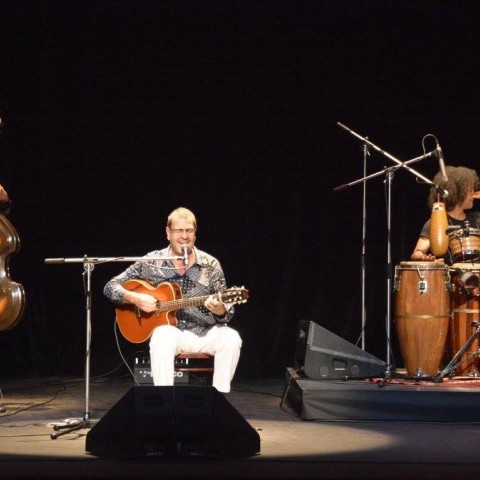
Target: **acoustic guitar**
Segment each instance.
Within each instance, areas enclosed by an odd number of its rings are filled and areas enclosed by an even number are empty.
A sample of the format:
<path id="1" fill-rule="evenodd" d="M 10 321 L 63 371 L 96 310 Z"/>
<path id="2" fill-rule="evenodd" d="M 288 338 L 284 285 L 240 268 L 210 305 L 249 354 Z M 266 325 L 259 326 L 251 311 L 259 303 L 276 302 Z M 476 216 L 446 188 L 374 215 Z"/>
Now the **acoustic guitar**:
<path id="1" fill-rule="evenodd" d="M 189 298 L 183 298 L 179 285 L 174 282 L 164 282 L 156 287 L 147 281 L 134 279 L 128 281 L 123 285 L 127 290 L 149 294 L 157 299 L 156 310 L 149 313 L 142 311 L 133 304 L 121 304 L 116 309 L 116 320 L 119 328 L 125 339 L 133 343 L 141 343 L 148 340 L 155 327 L 163 325 L 177 325 L 177 320 L 175 314 L 176 310 L 203 305 L 209 295 Z M 249 293 L 244 287 L 232 287 L 225 291 L 217 294 L 219 299 L 224 303 L 233 304 L 246 303 Z"/>

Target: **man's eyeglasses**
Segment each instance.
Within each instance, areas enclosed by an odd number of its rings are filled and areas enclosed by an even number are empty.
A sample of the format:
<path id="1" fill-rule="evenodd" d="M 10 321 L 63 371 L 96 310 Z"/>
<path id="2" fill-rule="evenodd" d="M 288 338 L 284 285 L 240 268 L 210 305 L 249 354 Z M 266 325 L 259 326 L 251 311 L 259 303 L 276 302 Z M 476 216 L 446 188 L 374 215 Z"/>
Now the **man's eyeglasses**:
<path id="1" fill-rule="evenodd" d="M 196 232 L 194 228 L 182 229 L 169 228 L 170 232 L 174 234 L 180 234 L 185 233 L 189 235 L 190 235 Z"/>

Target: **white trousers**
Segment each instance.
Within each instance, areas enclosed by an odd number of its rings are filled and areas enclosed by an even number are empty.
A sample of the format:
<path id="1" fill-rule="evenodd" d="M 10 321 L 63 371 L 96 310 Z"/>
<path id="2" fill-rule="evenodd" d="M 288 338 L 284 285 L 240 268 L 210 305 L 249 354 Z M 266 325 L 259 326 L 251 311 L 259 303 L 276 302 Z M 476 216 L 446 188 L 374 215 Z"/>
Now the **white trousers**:
<path id="1" fill-rule="evenodd" d="M 226 393 L 230 392 L 230 386 L 239 360 L 242 341 L 237 331 L 225 325 L 216 325 L 210 328 L 205 336 L 199 336 L 187 330 L 182 331 L 176 327 L 168 325 L 162 325 L 154 329 L 150 341 L 150 354 L 152 378 L 155 386 L 171 386 L 174 382 L 174 357 L 180 353 L 206 353 L 214 356 L 213 386 L 220 392 Z"/>

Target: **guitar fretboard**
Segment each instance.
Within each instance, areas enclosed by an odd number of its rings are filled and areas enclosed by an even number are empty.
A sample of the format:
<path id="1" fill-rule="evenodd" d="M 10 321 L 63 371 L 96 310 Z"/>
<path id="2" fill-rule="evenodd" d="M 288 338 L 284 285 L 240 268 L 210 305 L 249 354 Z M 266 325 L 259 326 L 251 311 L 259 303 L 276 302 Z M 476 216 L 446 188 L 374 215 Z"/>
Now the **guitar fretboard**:
<path id="1" fill-rule="evenodd" d="M 184 298 L 176 300 L 166 301 L 157 301 L 156 307 L 159 312 L 164 312 L 169 311 L 191 307 L 199 306 L 203 304 L 207 300 L 208 296 L 199 296 L 201 297 L 188 298 Z"/>

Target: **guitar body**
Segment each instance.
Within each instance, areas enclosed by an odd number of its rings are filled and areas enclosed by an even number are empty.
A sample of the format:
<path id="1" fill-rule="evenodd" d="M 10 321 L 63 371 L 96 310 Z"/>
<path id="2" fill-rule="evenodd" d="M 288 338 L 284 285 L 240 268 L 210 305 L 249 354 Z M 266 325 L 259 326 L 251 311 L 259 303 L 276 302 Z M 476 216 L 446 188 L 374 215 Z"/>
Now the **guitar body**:
<path id="1" fill-rule="evenodd" d="M 156 327 L 163 325 L 172 325 L 176 326 L 177 322 L 174 311 L 156 311 L 148 313 L 139 310 L 135 305 L 129 304 L 122 304 L 116 308 L 116 320 L 119 328 L 123 336 L 129 341 L 133 343 L 141 343 L 147 341 Z M 129 280 L 123 285 L 127 290 L 149 294 L 155 297 L 159 302 L 174 301 L 182 298 L 182 292 L 177 283 L 165 282 L 156 287 L 144 280 Z"/>

